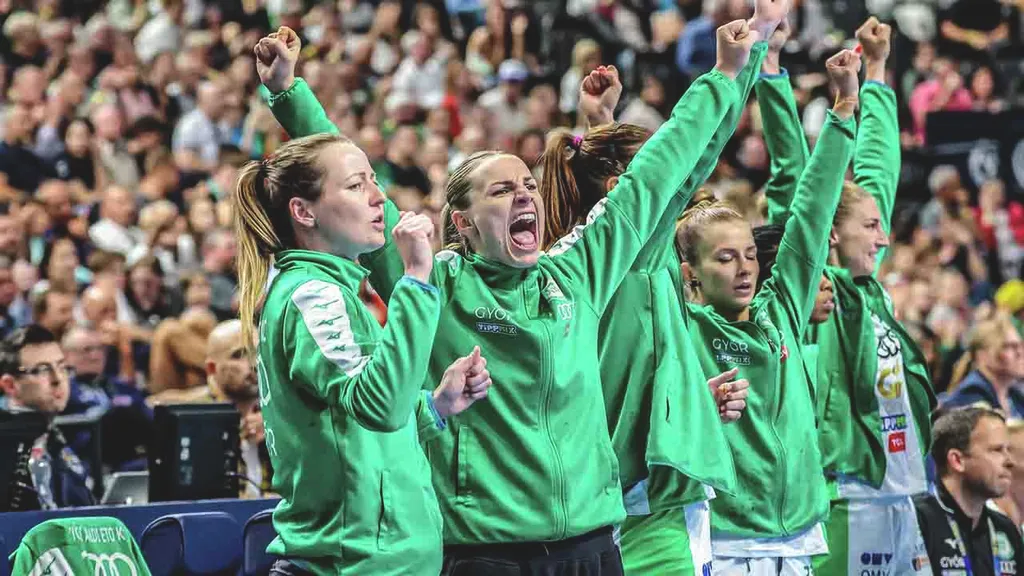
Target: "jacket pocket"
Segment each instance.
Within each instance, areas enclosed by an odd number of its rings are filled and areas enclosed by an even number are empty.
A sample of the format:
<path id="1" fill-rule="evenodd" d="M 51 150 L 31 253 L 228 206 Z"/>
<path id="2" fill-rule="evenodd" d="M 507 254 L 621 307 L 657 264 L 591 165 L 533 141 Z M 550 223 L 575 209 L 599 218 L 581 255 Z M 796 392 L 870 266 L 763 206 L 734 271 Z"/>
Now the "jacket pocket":
<path id="1" fill-rule="evenodd" d="M 456 503 L 462 505 L 466 505 L 470 503 L 472 498 L 471 478 L 471 461 L 474 451 L 474 440 L 470 428 L 466 426 L 462 426 L 458 428 L 457 440 L 456 485 Z"/>
<path id="2" fill-rule="evenodd" d="M 609 440 L 599 444 L 599 450 L 603 456 L 604 461 L 608 472 L 607 481 L 604 491 L 607 493 L 621 493 L 619 481 L 619 470 L 618 461 L 611 444 Z"/>
<path id="3" fill-rule="evenodd" d="M 377 545 L 378 549 L 383 550 L 389 546 L 391 535 L 394 530 L 393 504 L 391 497 L 387 470 L 380 471 L 379 488 L 380 504 L 377 537 Z"/>

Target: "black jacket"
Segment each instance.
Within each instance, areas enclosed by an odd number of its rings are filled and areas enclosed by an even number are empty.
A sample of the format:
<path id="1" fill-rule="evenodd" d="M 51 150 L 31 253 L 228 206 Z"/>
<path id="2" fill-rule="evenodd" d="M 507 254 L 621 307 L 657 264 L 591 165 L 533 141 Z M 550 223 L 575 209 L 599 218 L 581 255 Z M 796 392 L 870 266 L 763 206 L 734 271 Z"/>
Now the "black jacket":
<path id="1" fill-rule="evenodd" d="M 932 573 L 936 576 L 944 574 L 966 574 L 967 561 L 962 553 L 950 523 L 951 519 L 957 525 L 969 558 L 971 576 L 985 576 L 1016 575 L 1024 555 L 1021 532 L 1008 517 L 989 507 L 984 508 L 978 525 L 972 529 L 971 522 L 940 482 L 937 487 L 938 496 L 930 494 L 917 496 L 914 500 L 920 528 L 925 544 Z M 994 566 L 998 561 L 999 571 L 995 571 Z"/>

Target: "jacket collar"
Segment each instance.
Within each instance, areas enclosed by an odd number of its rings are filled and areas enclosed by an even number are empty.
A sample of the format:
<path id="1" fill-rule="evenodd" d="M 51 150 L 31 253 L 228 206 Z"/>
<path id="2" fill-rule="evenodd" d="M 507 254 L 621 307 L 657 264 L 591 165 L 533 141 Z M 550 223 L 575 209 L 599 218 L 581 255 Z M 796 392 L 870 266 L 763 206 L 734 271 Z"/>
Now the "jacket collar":
<path id="1" fill-rule="evenodd" d="M 357 293 L 362 282 L 368 275 L 368 271 L 355 262 L 327 253 L 303 250 L 285 250 L 275 255 L 275 268 L 280 272 L 313 268 L 325 274 L 342 285 Z"/>

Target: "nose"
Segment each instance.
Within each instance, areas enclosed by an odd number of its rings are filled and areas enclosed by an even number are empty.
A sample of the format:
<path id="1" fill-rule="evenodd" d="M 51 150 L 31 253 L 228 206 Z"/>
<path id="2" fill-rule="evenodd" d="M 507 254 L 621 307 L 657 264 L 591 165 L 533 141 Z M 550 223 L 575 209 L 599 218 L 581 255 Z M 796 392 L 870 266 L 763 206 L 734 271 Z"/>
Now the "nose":
<path id="1" fill-rule="evenodd" d="M 880 230 L 876 242 L 877 245 L 882 248 L 889 247 L 890 243 L 888 235 L 884 231 Z"/>
<path id="2" fill-rule="evenodd" d="M 375 207 L 382 205 L 386 202 L 386 196 L 380 188 L 376 183 L 371 182 L 370 205 Z"/>

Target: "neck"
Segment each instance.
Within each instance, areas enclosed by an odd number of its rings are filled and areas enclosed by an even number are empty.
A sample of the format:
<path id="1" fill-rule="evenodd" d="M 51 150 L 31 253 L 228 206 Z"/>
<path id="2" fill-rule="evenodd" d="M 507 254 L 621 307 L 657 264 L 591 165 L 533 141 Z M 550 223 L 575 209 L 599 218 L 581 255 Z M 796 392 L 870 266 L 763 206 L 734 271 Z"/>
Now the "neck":
<path id="1" fill-rule="evenodd" d="M 749 320 L 750 316 L 749 306 L 744 308 L 741 310 L 721 310 L 716 307 L 716 312 L 728 321 L 731 322 L 740 322 Z"/>
<path id="2" fill-rule="evenodd" d="M 977 526 L 984 508 L 987 498 L 983 496 L 973 493 L 965 487 L 962 477 L 951 476 L 942 479 L 943 485 L 963 512 L 971 519 L 972 527 Z"/>

